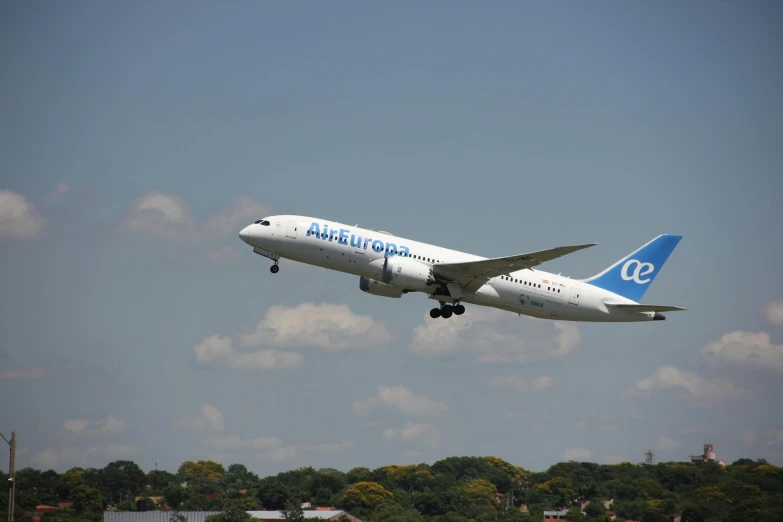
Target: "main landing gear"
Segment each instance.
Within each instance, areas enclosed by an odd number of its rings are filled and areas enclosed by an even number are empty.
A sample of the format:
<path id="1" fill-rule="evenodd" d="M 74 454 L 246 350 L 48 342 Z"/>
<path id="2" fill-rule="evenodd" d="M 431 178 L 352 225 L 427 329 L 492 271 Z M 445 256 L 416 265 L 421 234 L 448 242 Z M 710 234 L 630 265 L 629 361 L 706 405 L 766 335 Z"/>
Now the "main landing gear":
<path id="1" fill-rule="evenodd" d="M 440 317 L 446 319 L 450 318 L 452 314 L 457 315 L 462 315 L 465 311 L 465 307 L 458 303 L 454 306 L 441 302 L 440 304 L 440 308 L 435 308 L 431 309 L 430 313 L 430 317 L 434 319 Z"/>
<path id="2" fill-rule="evenodd" d="M 279 272 L 280 269 L 276 261 L 275 264 L 270 267 L 270 269 L 271 273 L 275 274 Z"/>

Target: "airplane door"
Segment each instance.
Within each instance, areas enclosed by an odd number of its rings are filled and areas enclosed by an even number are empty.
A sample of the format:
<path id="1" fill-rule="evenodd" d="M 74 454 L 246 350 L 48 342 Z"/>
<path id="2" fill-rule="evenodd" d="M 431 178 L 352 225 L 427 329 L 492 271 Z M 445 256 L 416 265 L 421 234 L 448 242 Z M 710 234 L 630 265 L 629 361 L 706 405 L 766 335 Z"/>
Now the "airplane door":
<path id="1" fill-rule="evenodd" d="M 572 287 L 569 303 L 578 306 L 580 290 L 576 287 Z"/>
<path id="2" fill-rule="evenodd" d="M 298 223 L 293 221 L 290 221 L 288 225 L 287 233 L 287 237 L 296 239 L 297 235 Z"/>

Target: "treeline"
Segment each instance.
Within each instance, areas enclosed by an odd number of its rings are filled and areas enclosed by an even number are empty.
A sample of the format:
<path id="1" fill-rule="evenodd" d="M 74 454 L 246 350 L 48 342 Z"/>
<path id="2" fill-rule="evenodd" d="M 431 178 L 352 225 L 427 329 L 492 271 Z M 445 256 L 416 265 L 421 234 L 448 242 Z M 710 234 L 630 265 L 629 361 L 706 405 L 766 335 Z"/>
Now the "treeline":
<path id="1" fill-rule="evenodd" d="M 725 467 L 712 463 L 679 463 L 598 465 L 591 463 L 562 462 L 541 473 L 534 473 L 495 457 L 451 457 L 430 465 L 386 466 L 377 469 L 355 468 L 347 472 L 334 469 L 303 468 L 261 478 L 239 463 L 225 467 L 212 461 L 184 462 L 174 474 L 167 471 L 144 472 L 132 461 L 115 461 L 100 469 L 73 468 L 63 473 L 27 468 L 17 471 L 17 521 L 25 522 L 38 505 L 57 506 L 59 501 L 72 500 L 71 507 L 43 515 L 43 522 L 67 522 L 100 519 L 105 508 L 128 511 L 165 509 L 175 511 L 220 510 L 234 513 L 246 510 L 285 510 L 290 519 L 298 520 L 297 505 L 308 502 L 315 506 L 340 508 L 367 522 L 511 522 L 542 521 L 544 510 L 568 510 L 567 519 L 606 522 L 612 517 L 649 522 L 668 522 L 679 513 L 683 522 L 743 521 L 764 522 L 783 521 L 783 469 L 761 460 L 741 459 Z M 8 505 L 7 493 L 0 494 L 0 505 Z"/>

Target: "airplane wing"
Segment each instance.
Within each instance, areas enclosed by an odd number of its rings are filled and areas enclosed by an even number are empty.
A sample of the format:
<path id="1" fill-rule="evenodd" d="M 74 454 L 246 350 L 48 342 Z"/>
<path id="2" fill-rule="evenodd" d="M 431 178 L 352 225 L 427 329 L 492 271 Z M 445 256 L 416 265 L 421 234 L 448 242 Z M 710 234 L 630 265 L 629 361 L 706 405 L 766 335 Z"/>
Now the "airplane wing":
<path id="1" fill-rule="evenodd" d="M 657 312 L 680 311 L 685 311 L 686 309 L 680 307 L 663 305 L 630 304 L 620 303 L 604 303 L 609 307 L 632 312 Z"/>
<path id="2" fill-rule="evenodd" d="M 434 275 L 440 280 L 457 284 L 468 292 L 473 292 L 482 286 L 491 278 L 539 265 L 545 262 L 585 248 L 597 245 L 597 243 L 558 247 L 552 249 L 531 253 L 504 257 L 457 263 L 447 263 L 437 264 L 433 266 Z"/>

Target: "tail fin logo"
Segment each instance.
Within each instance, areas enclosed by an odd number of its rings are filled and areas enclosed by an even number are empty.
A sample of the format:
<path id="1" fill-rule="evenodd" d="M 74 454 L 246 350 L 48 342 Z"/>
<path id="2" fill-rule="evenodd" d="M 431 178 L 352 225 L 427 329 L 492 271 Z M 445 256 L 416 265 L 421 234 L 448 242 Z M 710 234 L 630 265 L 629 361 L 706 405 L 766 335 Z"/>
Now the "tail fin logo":
<path id="1" fill-rule="evenodd" d="M 585 280 L 592 285 L 634 301 L 638 302 L 655 279 L 672 252 L 682 238 L 680 235 L 662 234 L 621 259 L 597 275 Z"/>
<path id="2" fill-rule="evenodd" d="M 654 264 L 647 262 L 641 262 L 636 259 L 630 259 L 623 265 L 620 276 L 627 281 L 633 281 L 638 284 L 647 284 L 652 278 L 642 279 L 640 278 L 649 274 L 655 270 Z M 633 272 L 629 274 L 632 266 L 634 267 Z"/>

